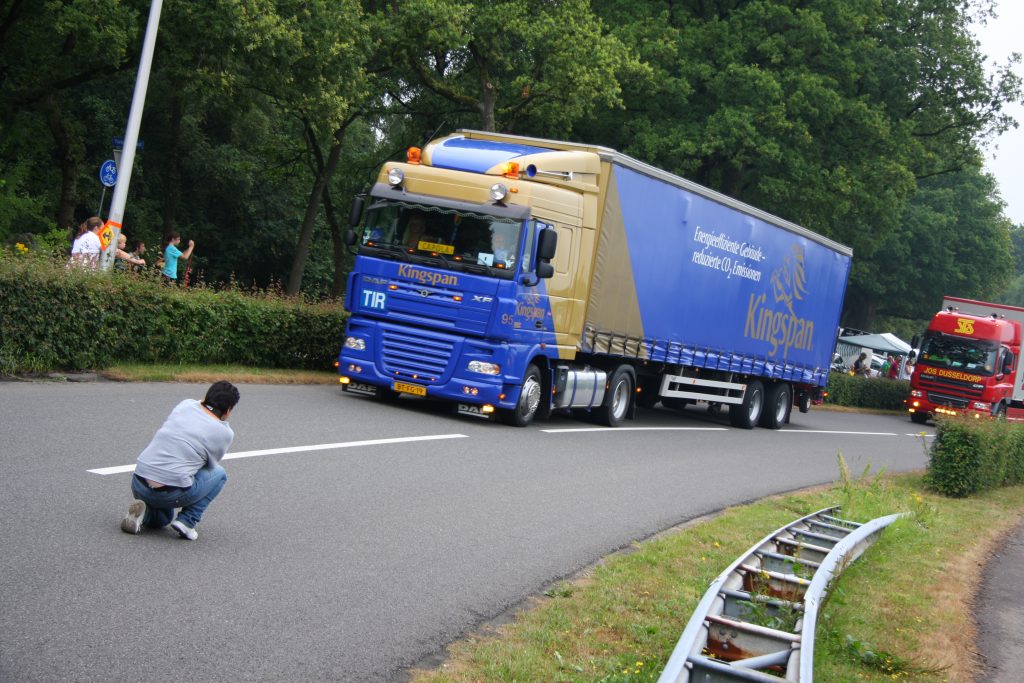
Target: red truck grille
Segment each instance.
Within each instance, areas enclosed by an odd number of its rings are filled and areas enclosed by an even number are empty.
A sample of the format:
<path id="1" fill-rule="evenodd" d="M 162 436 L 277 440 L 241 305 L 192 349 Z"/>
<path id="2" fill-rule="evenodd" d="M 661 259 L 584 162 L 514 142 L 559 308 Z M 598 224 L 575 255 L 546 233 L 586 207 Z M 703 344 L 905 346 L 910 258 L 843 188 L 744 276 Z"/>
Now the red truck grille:
<path id="1" fill-rule="evenodd" d="M 930 402 L 934 404 L 963 409 L 967 407 L 969 403 L 969 399 L 935 392 L 928 392 L 927 395 Z"/>

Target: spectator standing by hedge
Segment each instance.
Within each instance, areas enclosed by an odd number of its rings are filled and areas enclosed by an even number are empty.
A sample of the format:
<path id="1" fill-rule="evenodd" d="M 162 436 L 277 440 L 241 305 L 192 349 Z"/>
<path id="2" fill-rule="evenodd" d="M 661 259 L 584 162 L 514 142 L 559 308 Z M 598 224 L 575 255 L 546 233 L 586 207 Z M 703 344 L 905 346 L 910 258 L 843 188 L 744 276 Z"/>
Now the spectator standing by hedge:
<path id="1" fill-rule="evenodd" d="M 141 272 L 147 265 L 144 258 L 144 255 L 146 251 L 146 246 L 143 240 L 137 238 L 132 240 L 131 241 L 131 250 L 130 255 L 134 258 L 141 262 L 132 266 L 131 270 L 134 272 Z"/>
<path id="2" fill-rule="evenodd" d="M 868 361 L 866 352 L 862 352 L 854 362 L 853 367 L 853 374 L 857 375 L 870 376 L 870 361 Z"/>
<path id="3" fill-rule="evenodd" d="M 911 351 L 904 364 L 900 374 L 900 379 L 910 380 L 915 367 L 916 359 L 915 353 Z"/>
<path id="4" fill-rule="evenodd" d="M 98 268 L 102 245 L 99 234 L 104 224 L 101 218 L 95 216 L 86 220 L 80 227 L 79 236 L 75 239 L 71 252 L 70 263 L 76 266 L 94 270 Z"/>
<path id="5" fill-rule="evenodd" d="M 177 248 L 181 241 L 180 235 L 176 232 L 172 232 L 167 235 L 163 252 L 164 265 L 162 273 L 165 282 L 173 284 L 177 282 L 177 268 L 178 260 L 183 257 L 186 259 L 190 258 L 194 249 L 194 240 L 189 240 L 187 249 L 183 252 Z"/>
<path id="6" fill-rule="evenodd" d="M 136 267 L 145 266 L 145 261 L 125 251 L 127 244 L 127 237 L 124 233 L 120 233 L 118 239 L 117 248 L 115 254 L 115 258 L 114 269 L 122 272 L 128 272 Z"/>
<path id="7" fill-rule="evenodd" d="M 210 386 L 203 400 L 186 399 L 177 405 L 139 456 L 131 484 L 134 500 L 120 526 L 125 533 L 138 534 L 144 527 L 159 528 L 170 526 L 182 539 L 195 540 L 199 537 L 196 528 L 208 506 L 223 489 L 228 476 L 219 463 L 232 443 L 234 433 L 227 421 L 240 397 L 238 388 L 223 379 Z M 175 508 L 181 509 L 175 517 Z"/>

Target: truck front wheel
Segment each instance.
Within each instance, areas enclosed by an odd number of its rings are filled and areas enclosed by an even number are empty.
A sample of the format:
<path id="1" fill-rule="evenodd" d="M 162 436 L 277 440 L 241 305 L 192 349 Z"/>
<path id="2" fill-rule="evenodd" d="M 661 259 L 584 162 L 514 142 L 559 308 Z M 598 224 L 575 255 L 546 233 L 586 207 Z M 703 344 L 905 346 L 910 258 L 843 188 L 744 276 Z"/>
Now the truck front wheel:
<path id="1" fill-rule="evenodd" d="M 746 429 L 751 429 L 759 422 L 764 405 L 764 386 L 760 380 L 752 380 L 747 386 L 742 403 L 730 405 L 729 418 L 733 426 Z"/>
<path id="2" fill-rule="evenodd" d="M 910 418 L 913 423 L 918 424 L 925 424 L 928 420 L 928 413 L 924 412 L 915 412 L 910 414 Z"/>
<path id="3" fill-rule="evenodd" d="M 530 424 L 538 412 L 542 391 L 541 376 L 537 367 L 531 364 L 525 372 L 516 407 L 502 413 L 503 420 L 511 426 L 524 427 Z"/>
<path id="4" fill-rule="evenodd" d="M 633 394 L 634 380 L 630 366 L 621 366 L 614 371 L 608 383 L 608 388 L 601 406 L 595 411 L 597 419 L 603 424 L 612 427 L 620 425 L 627 415 Z"/>
<path id="5" fill-rule="evenodd" d="M 789 385 L 785 383 L 778 383 L 770 386 L 767 391 L 766 408 L 762 413 L 759 423 L 762 427 L 773 429 L 780 429 L 787 421 L 792 404 L 792 400 Z"/>

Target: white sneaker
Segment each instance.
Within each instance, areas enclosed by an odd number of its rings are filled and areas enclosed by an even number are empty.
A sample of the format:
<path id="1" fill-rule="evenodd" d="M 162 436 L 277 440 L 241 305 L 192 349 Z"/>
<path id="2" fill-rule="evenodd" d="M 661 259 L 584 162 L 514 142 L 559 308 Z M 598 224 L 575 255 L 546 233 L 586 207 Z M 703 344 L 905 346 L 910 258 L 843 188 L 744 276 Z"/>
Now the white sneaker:
<path id="1" fill-rule="evenodd" d="M 127 514 L 121 523 L 121 529 L 125 532 L 131 534 L 139 534 L 141 530 L 143 521 L 146 513 L 146 504 L 141 500 L 134 500 L 130 505 Z"/>
<path id="2" fill-rule="evenodd" d="M 193 528 L 189 527 L 179 520 L 175 519 L 170 525 L 172 529 L 176 531 L 181 538 L 194 541 L 198 538 L 198 532 Z"/>

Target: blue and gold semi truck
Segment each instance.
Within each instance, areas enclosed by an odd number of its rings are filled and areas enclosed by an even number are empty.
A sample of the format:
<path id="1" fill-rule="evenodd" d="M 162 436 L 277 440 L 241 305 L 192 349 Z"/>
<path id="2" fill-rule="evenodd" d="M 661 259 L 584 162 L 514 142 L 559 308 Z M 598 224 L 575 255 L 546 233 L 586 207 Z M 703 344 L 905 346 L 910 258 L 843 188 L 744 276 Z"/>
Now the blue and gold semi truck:
<path id="1" fill-rule="evenodd" d="M 450 400 L 461 414 L 498 417 L 518 427 L 565 409 L 613 427 L 635 414 L 635 406 L 680 408 L 701 401 L 714 410 L 728 408 L 729 422 L 738 427 L 779 427 L 788 422 L 793 405 L 805 413 L 827 379 L 853 251 L 816 233 L 605 147 L 474 131 L 460 131 L 408 151 L 406 162 L 386 162 L 370 192 L 354 201 L 349 238 L 358 253 L 347 283 L 345 305 L 350 314 L 338 362 L 344 391 L 386 398 L 407 394 Z"/>

